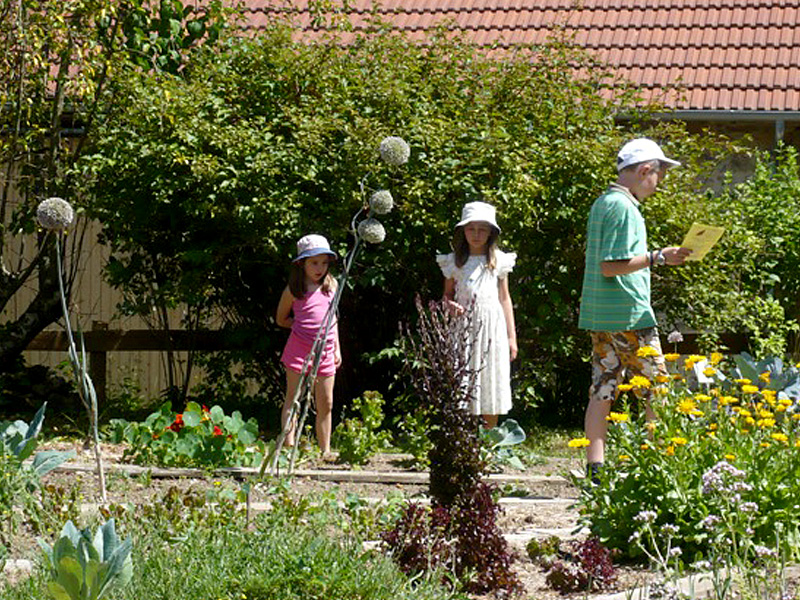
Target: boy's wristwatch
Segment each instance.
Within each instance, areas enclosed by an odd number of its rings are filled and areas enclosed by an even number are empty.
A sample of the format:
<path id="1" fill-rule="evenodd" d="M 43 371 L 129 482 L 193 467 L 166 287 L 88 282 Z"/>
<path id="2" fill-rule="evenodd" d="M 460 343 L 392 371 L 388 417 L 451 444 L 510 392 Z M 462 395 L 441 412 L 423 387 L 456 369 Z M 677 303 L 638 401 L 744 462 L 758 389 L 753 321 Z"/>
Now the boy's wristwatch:
<path id="1" fill-rule="evenodd" d="M 661 249 L 659 249 L 655 258 L 654 261 L 655 266 L 662 266 L 666 264 L 666 258 Z"/>

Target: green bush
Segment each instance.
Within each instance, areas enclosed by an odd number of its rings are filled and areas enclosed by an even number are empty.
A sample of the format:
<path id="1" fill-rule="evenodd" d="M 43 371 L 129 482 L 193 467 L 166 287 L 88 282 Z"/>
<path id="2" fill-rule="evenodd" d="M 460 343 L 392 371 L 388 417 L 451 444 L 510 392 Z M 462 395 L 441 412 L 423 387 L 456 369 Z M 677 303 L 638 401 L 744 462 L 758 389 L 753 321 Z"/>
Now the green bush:
<path id="1" fill-rule="evenodd" d="M 361 465 L 366 464 L 371 456 L 389 446 L 391 439 L 391 433 L 387 431 L 378 431 L 383 422 L 383 413 L 382 409 L 383 397 L 379 392 L 371 391 L 366 391 L 363 395 L 353 401 L 352 410 L 360 414 L 360 418 L 350 418 L 343 421 L 338 425 L 334 433 L 333 439 L 335 446 L 339 452 L 339 461 L 353 465 Z"/>
<path id="2" fill-rule="evenodd" d="M 258 425 L 254 418 L 244 422 L 238 410 L 227 416 L 219 406 L 214 406 L 210 409 L 190 401 L 182 413 L 174 413 L 169 402 L 141 422 L 133 422 L 117 419 L 111 421 L 112 430 L 111 441 L 128 444 L 123 457 L 137 464 L 149 464 L 178 467 L 185 466 L 212 467 L 237 466 L 256 466 L 260 464 L 265 452 L 264 443 L 258 440 Z"/>
<path id="3" fill-rule="evenodd" d="M 656 532 L 664 528 L 687 562 L 697 556 L 724 556 L 732 540 L 740 547 L 758 545 L 773 549 L 778 542 L 788 557 L 800 557 L 800 512 L 796 506 L 800 489 L 800 411 L 795 388 L 792 399 L 782 390 L 785 383 L 796 383 L 799 374 L 795 368 L 779 369 L 780 361 L 766 361 L 757 366 L 764 370 L 753 380 L 741 377 L 741 371 L 732 364 L 719 363 L 723 355 L 690 356 L 680 365 L 677 355 L 667 355 L 672 376 L 664 382 L 631 381 L 633 385 L 654 386 L 657 420 L 648 422 L 625 411 L 612 413 L 605 467 L 599 472 L 600 485 L 584 487 L 579 504 L 582 521 L 607 545 L 631 556 L 643 552 L 635 542 L 644 521 Z M 632 386 L 626 384 L 620 388 L 626 391 Z"/>

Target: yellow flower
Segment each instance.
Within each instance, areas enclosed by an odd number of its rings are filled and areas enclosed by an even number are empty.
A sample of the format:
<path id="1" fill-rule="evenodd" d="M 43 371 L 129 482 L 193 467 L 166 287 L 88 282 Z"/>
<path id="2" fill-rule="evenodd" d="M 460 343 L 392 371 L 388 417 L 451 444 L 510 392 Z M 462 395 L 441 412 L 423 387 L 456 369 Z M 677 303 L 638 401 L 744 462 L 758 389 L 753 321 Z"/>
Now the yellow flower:
<path id="1" fill-rule="evenodd" d="M 788 443 L 788 436 L 783 433 L 777 432 L 771 434 L 771 438 L 779 442 L 784 443 Z"/>
<path id="2" fill-rule="evenodd" d="M 694 398 L 699 402 L 707 402 L 711 400 L 711 396 L 709 396 L 705 394 L 695 394 Z"/>
<path id="3" fill-rule="evenodd" d="M 657 427 L 657 423 L 653 421 L 648 421 L 645 425 L 645 429 L 650 433 L 654 432 Z"/>
<path id="4" fill-rule="evenodd" d="M 720 402 L 720 406 L 725 406 L 729 404 L 737 404 L 739 401 L 739 399 L 733 396 L 722 396 L 719 401 Z"/>
<path id="5" fill-rule="evenodd" d="M 637 357 L 644 358 L 660 356 L 660 352 L 651 346 L 647 345 L 642 347 L 637 350 Z"/>
<path id="6" fill-rule="evenodd" d="M 708 438 L 715 438 L 716 436 L 716 432 L 714 431 L 708 431 L 706 434 Z"/>
<path id="7" fill-rule="evenodd" d="M 792 405 L 792 400 L 788 398 L 784 397 L 781 398 L 777 400 L 779 406 L 788 407 Z"/>
<path id="8" fill-rule="evenodd" d="M 681 381 L 685 378 L 680 374 L 677 373 L 672 375 L 673 380 L 677 381 Z"/>
<path id="9" fill-rule="evenodd" d="M 768 442 L 762 442 L 758 445 L 763 448 L 767 448 L 771 446 L 770 445 Z"/>
<path id="10" fill-rule="evenodd" d="M 706 359 L 705 355 L 690 355 L 684 362 L 686 370 L 692 369 L 695 364 L 702 361 Z"/>
<path id="11" fill-rule="evenodd" d="M 800 420 L 800 413 L 794 413 L 791 418 L 794 420 Z"/>
<path id="12" fill-rule="evenodd" d="M 665 448 L 665 454 L 668 456 L 674 456 L 675 452 L 675 450 L 674 446 L 671 445 Z"/>
<path id="13" fill-rule="evenodd" d="M 669 381 L 670 380 L 669 376 L 658 374 L 660 375 L 656 375 L 655 380 L 658 383 L 665 383 Z"/>
<path id="14" fill-rule="evenodd" d="M 650 387 L 651 383 L 649 379 L 643 376 L 635 376 L 630 379 L 630 385 L 635 388 L 639 388 L 646 389 Z"/>
<path id="15" fill-rule="evenodd" d="M 628 422 L 629 420 L 629 415 L 625 413 L 618 413 L 611 411 L 606 420 L 617 423 Z"/>
<path id="16" fill-rule="evenodd" d="M 716 423 L 712 423 L 708 425 L 707 428 L 710 431 L 714 431 L 718 429 L 718 425 Z"/>
<path id="17" fill-rule="evenodd" d="M 630 460 L 630 456 L 623 454 L 618 457 L 620 461 L 626 461 Z"/>
<path id="18" fill-rule="evenodd" d="M 694 400 L 690 398 L 684 398 L 679 401 L 677 408 L 677 412 L 684 414 L 690 414 L 698 408 Z"/>
<path id="19" fill-rule="evenodd" d="M 724 457 L 726 460 L 730 462 L 735 460 L 736 456 L 733 454 L 728 454 L 724 455 Z"/>
<path id="20" fill-rule="evenodd" d="M 673 444 L 678 445 L 686 445 L 687 443 L 687 439 L 682 437 L 673 437 L 669 439 Z"/>
<path id="21" fill-rule="evenodd" d="M 590 440 L 584 437 L 585 438 L 575 438 L 568 441 L 568 447 L 573 448 L 580 448 L 585 447 L 590 445 Z"/>
<path id="22" fill-rule="evenodd" d="M 759 411 L 758 415 L 762 418 L 770 418 L 774 417 L 774 415 L 771 411 L 764 409 Z"/>
<path id="23" fill-rule="evenodd" d="M 765 428 L 774 427 L 776 423 L 774 419 L 768 418 L 762 418 L 757 421 L 757 425 L 762 428 Z"/>
<path id="24" fill-rule="evenodd" d="M 715 368 L 708 366 L 710 367 L 706 367 L 703 371 L 703 374 L 708 377 L 710 377 L 714 376 L 717 372 Z"/>
<path id="25" fill-rule="evenodd" d="M 665 361 L 672 362 L 676 361 L 680 358 L 680 354 L 676 353 L 668 353 L 664 355 L 664 357 Z"/>
<path id="26" fill-rule="evenodd" d="M 754 394 L 758 392 L 759 388 L 758 387 L 753 385 L 745 384 L 744 386 L 743 384 L 741 389 L 743 393 L 748 394 Z"/>
<path id="27" fill-rule="evenodd" d="M 732 410 L 735 412 L 738 412 L 741 417 L 750 417 L 752 413 L 748 410 L 743 408 L 738 407 L 734 407 Z"/>
<path id="28" fill-rule="evenodd" d="M 649 444 L 645 443 L 640 446 L 640 449 L 643 451 L 649 450 L 651 448 Z"/>
<path id="29" fill-rule="evenodd" d="M 795 443 L 795 447 L 800 448 L 800 439 L 797 439 Z"/>
<path id="30" fill-rule="evenodd" d="M 756 420 L 751 417 L 747 417 L 745 420 L 746 424 L 750 426 L 754 425 Z"/>
<path id="31" fill-rule="evenodd" d="M 740 384 L 744 384 L 744 385 L 752 383 L 750 379 L 744 378 L 738 378 L 740 379 L 735 379 L 734 382 Z"/>
<path id="32" fill-rule="evenodd" d="M 718 352 L 714 352 L 712 353 L 711 353 L 709 362 L 713 365 L 717 365 L 718 364 L 724 359 L 724 355 Z"/>
<path id="33" fill-rule="evenodd" d="M 690 415 L 699 417 L 704 415 L 704 412 L 698 409 L 695 409 L 689 413 Z"/>
<path id="34" fill-rule="evenodd" d="M 621 392 L 625 392 L 629 391 L 634 388 L 633 387 L 632 385 L 626 384 L 620 384 L 616 388 Z"/>
<path id="35" fill-rule="evenodd" d="M 770 374 L 767 370 L 766 372 L 764 372 L 759 375 L 759 379 L 760 379 L 766 383 L 769 383 L 770 379 Z"/>

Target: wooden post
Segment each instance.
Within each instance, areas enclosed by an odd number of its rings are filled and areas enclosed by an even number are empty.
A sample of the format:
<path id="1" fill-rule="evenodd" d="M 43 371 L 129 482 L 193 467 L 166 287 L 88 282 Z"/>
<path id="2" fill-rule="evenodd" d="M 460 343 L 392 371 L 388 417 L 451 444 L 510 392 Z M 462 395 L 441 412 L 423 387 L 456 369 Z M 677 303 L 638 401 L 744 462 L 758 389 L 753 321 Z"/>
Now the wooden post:
<path id="1" fill-rule="evenodd" d="M 104 405 L 106 398 L 107 370 L 107 354 L 105 350 L 98 351 L 89 351 L 89 373 L 94 385 L 97 397 L 98 405 Z M 108 331 L 108 323 L 103 321 L 92 321 L 92 331 Z"/>

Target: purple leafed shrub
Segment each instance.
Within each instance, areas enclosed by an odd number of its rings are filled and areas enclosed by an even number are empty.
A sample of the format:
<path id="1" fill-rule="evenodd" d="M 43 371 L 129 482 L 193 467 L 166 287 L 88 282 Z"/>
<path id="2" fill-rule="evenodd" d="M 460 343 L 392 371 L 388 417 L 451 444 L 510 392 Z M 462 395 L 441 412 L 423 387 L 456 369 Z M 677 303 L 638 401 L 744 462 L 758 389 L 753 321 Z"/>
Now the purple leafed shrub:
<path id="1" fill-rule="evenodd" d="M 546 575 L 546 582 L 550 587 L 563 593 L 582 591 L 587 591 L 591 589 L 606 589 L 612 586 L 616 581 L 616 572 L 612 562 L 611 553 L 596 537 L 591 537 L 582 542 L 573 542 L 572 546 L 574 554 L 575 562 L 556 561 Z"/>
<path id="2" fill-rule="evenodd" d="M 431 509 L 427 510 L 415 505 L 409 506 L 394 527 L 383 535 L 384 542 L 402 569 L 408 574 L 439 568 L 460 578 L 471 575 L 464 587 L 471 592 L 511 592 L 520 589 L 519 580 L 511 569 L 513 556 L 497 525 L 498 505 L 493 497 L 493 488 L 480 481 L 485 467 L 480 457 L 479 417 L 466 412 L 474 394 L 475 374 L 469 367 L 470 311 L 461 316 L 454 316 L 438 303 L 425 308 L 417 297 L 419 318 L 415 332 L 405 334 L 413 353 L 411 358 L 417 367 L 411 369 L 416 393 L 429 405 L 431 422 L 430 481 Z"/>

